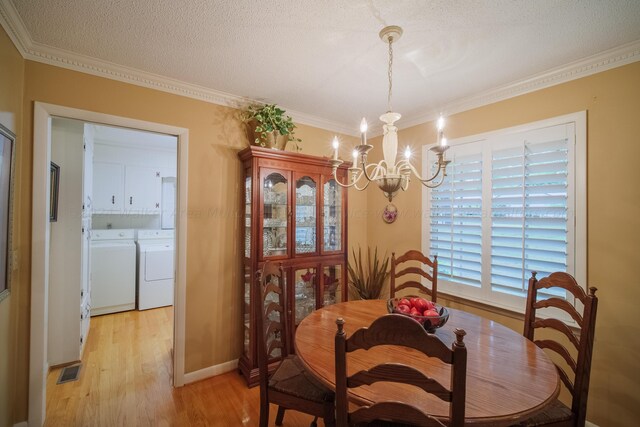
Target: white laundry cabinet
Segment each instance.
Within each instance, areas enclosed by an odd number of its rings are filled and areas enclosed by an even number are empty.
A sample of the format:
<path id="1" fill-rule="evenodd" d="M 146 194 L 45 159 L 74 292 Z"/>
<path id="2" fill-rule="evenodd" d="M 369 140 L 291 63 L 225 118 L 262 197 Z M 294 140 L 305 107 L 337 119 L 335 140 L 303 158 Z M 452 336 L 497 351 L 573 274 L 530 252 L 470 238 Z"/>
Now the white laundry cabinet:
<path id="1" fill-rule="evenodd" d="M 162 178 L 176 176 L 175 159 L 175 149 L 171 150 L 154 149 L 148 150 L 137 147 L 129 147 L 107 142 L 96 140 L 93 168 L 93 189 L 94 203 L 93 214 L 160 215 L 162 211 Z"/>

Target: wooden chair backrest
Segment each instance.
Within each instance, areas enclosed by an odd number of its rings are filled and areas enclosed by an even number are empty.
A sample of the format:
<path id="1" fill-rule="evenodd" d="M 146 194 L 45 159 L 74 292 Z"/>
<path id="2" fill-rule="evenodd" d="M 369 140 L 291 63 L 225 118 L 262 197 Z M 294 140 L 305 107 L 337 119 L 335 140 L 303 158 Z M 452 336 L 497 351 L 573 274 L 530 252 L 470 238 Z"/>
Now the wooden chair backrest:
<path id="1" fill-rule="evenodd" d="M 455 329 L 456 338 L 450 350 L 437 336 L 428 334 L 420 324 L 405 316 L 397 314 L 388 314 L 377 319 L 368 327 L 357 329 L 347 340 L 342 317 L 336 320 L 337 332 L 335 337 L 336 417 L 338 427 L 342 427 L 379 420 L 404 423 L 419 426 L 441 426 L 448 421 L 448 425 L 456 427 L 464 425 L 467 351 L 463 341 L 465 330 Z M 360 349 L 367 350 L 378 345 L 392 345 L 408 347 L 422 352 L 430 357 L 435 357 L 446 363 L 451 365 L 451 389 L 447 389 L 438 382 L 411 366 L 401 364 L 387 363 L 377 365 L 367 370 L 360 371 L 347 377 L 347 353 Z M 403 383 L 413 385 L 450 403 L 449 420 L 440 420 L 408 404 L 394 401 L 377 402 L 370 406 L 362 406 L 349 414 L 346 389 L 363 385 L 369 385 L 380 381 Z"/>
<path id="2" fill-rule="evenodd" d="M 268 386 L 269 374 L 268 369 L 269 361 L 278 358 L 285 358 L 288 354 L 287 339 L 287 324 L 285 312 L 286 305 L 285 276 L 281 263 L 266 262 L 263 267 L 258 273 L 256 282 L 258 299 L 256 306 L 256 323 L 258 355 L 258 363 L 260 378 L 260 388 L 266 390 Z"/>
<path id="3" fill-rule="evenodd" d="M 573 379 L 562 368 L 556 364 L 560 378 L 572 396 L 572 404 L 571 409 L 576 421 L 576 425 L 584 425 L 585 421 L 595 327 L 598 299 L 595 295 L 596 287 L 590 287 L 588 295 L 571 275 L 563 272 L 556 272 L 538 281 L 536 277 L 537 272 L 532 272 L 529 284 L 525 315 L 524 336 L 540 347 L 552 350 L 563 358 L 573 373 Z M 565 335 L 577 351 L 577 360 L 572 357 L 570 352 L 565 346 L 554 340 L 549 339 L 535 340 L 534 331 L 539 328 L 551 328 Z M 536 319 L 536 310 L 553 307 L 564 311 L 570 315 L 576 323 L 579 330 L 578 336 L 563 321 L 552 318 Z M 559 287 L 569 292 L 584 305 L 582 313 L 578 312 L 574 305 L 562 298 L 554 297 L 538 300 L 538 290 Z"/>
<path id="4" fill-rule="evenodd" d="M 424 293 L 428 294 L 433 302 L 437 302 L 437 285 L 438 265 L 437 256 L 432 260 L 425 256 L 420 251 L 414 250 L 410 250 L 396 259 L 395 252 L 392 253 L 391 261 L 390 280 L 390 297 L 394 298 L 397 291 L 407 288 L 415 288 Z M 431 282 L 431 288 L 424 286 L 420 281 L 414 280 L 407 280 L 401 284 L 397 284 L 397 279 L 406 275 L 418 275 L 426 279 Z M 400 264 L 413 261 L 417 261 L 424 265 L 418 267 L 412 266 L 400 270 Z M 431 270 L 430 272 L 425 269 L 424 264 Z"/>

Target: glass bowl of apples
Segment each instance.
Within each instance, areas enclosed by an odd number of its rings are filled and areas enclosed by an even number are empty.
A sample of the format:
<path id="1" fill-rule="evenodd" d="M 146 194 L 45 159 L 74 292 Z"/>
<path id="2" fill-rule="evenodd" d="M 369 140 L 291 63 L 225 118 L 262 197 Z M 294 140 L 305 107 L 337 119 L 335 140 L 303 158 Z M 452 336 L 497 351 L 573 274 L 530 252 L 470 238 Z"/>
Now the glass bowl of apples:
<path id="1" fill-rule="evenodd" d="M 436 329 L 441 327 L 449 320 L 449 312 L 446 308 L 423 298 L 415 296 L 406 296 L 401 298 L 392 298 L 388 300 L 387 306 L 389 313 L 401 314 L 409 317 L 415 320 L 419 323 L 423 325 L 427 332 L 434 333 Z"/>

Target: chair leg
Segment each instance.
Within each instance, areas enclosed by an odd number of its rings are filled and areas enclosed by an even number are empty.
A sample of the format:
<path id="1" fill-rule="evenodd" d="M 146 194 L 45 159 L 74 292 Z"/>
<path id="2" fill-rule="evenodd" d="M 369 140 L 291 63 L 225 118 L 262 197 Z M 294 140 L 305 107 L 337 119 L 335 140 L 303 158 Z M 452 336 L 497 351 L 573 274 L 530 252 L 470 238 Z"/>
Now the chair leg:
<path id="1" fill-rule="evenodd" d="M 285 413 L 285 408 L 279 405 L 275 423 L 277 426 L 281 426 L 283 422 L 283 420 Z"/>
<path id="2" fill-rule="evenodd" d="M 259 426 L 262 427 L 268 427 L 269 419 L 269 403 L 263 404 L 261 401 L 260 409 L 260 413 Z"/>
<path id="3" fill-rule="evenodd" d="M 310 423 L 310 427 L 317 427 L 317 421 L 318 417 L 317 416 L 313 418 L 315 419 Z"/>
<path id="4" fill-rule="evenodd" d="M 336 425 L 335 414 L 335 408 L 333 402 L 326 402 L 324 406 L 324 416 L 323 416 L 325 427 L 335 427 Z"/>

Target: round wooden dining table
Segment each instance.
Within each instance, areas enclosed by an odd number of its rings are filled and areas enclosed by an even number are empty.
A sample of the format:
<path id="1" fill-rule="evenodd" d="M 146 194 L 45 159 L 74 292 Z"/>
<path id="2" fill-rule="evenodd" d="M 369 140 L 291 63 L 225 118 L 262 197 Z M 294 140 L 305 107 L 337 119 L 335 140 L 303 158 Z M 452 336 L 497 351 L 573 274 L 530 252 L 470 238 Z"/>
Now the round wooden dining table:
<path id="1" fill-rule="evenodd" d="M 542 350 L 518 333 L 494 321 L 463 311 L 449 308 L 450 316 L 448 322 L 434 333 L 449 346 L 455 339 L 454 328 L 462 328 L 467 332 L 464 341 L 467 348 L 467 368 L 465 424 L 500 426 L 513 424 L 542 410 L 558 396 L 560 385 L 559 376 L 553 363 Z M 298 356 L 310 373 L 331 389 L 335 390 L 334 338 L 336 331 L 336 319 L 340 317 L 345 320 L 344 328 L 348 338 L 356 329 L 369 326 L 375 319 L 388 313 L 386 301 L 380 300 L 353 301 L 327 306 L 312 313 L 299 324 L 295 336 L 295 349 Z M 360 370 L 370 368 L 378 364 L 391 362 L 408 364 L 420 370 L 450 389 L 450 366 L 410 348 L 391 346 L 379 346 L 369 350 L 357 350 L 347 355 L 347 374 L 351 375 Z M 394 383 L 377 383 L 370 386 L 363 386 L 349 389 L 349 399 L 356 404 L 370 405 L 377 402 L 393 400 L 414 405 L 424 412 L 442 419 L 447 419 L 449 415 L 449 403 L 409 385 Z"/>

